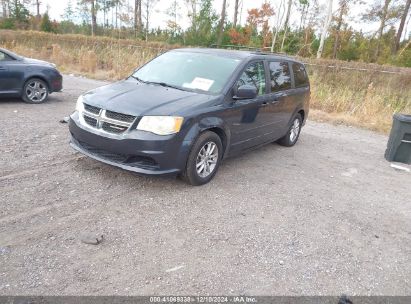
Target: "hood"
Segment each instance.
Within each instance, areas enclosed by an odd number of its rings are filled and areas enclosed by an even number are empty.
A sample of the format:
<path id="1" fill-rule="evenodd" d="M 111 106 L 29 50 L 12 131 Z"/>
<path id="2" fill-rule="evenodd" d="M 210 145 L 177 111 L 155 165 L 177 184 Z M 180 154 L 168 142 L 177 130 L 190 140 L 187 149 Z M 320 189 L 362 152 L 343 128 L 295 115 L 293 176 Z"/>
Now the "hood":
<path id="1" fill-rule="evenodd" d="M 23 60 L 26 63 L 30 64 L 43 65 L 51 67 L 56 67 L 55 64 L 54 64 L 46 61 L 34 59 L 32 58 L 28 58 L 24 57 Z"/>
<path id="2" fill-rule="evenodd" d="M 149 84 L 141 83 L 134 79 L 126 80 L 111 84 L 95 89 L 84 94 L 84 102 L 88 104 L 112 111 L 136 116 L 147 115 L 171 115 L 176 114 L 183 115 L 185 110 L 199 107 L 210 101 L 215 100 L 216 96 L 185 91 L 153 84 Z"/>

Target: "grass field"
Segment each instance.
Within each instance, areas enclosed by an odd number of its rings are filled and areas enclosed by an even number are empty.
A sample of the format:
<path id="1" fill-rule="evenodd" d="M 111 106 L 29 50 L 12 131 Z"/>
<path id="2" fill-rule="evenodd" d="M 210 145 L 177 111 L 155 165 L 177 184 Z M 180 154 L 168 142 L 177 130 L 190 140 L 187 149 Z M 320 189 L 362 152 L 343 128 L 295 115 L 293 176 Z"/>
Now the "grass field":
<path id="1" fill-rule="evenodd" d="M 338 61 L 305 59 L 301 61 L 306 62 L 312 86 L 311 105 L 312 110 L 310 115 L 311 119 L 358 126 L 385 133 L 389 131 L 391 126 L 393 112 L 411 113 L 411 69 L 376 65 L 354 62 L 350 63 Z M 137 67 L 160 53 L 179 46 L 156 42 L 150 43 L 133 40 L 121 40 L 99 37 L 92 37 L 76 35 L 58 35 L 39 32 L 17 31 L 0 31 L 0 46 L 9 49 L 25 56 L 46 60 L 56 63 L 62 72 L 80 74 L 93 78 L 114 80 L 123 78 L 129 74 Z"/>

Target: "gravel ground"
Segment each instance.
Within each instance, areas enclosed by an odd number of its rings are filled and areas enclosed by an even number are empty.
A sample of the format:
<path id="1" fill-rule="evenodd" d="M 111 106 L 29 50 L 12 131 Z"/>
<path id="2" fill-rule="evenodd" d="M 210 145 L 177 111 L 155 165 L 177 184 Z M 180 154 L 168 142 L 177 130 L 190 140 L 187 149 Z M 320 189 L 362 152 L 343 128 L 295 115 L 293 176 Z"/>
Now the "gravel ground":
<path id="1" fill-rule="evenodd" d="M 303 131 L 299 142 L 294 148 L 284 148 L 274 144 L 225 161 L 214 180 L 203 187 L 191 187 L 176 179 L 139 176 L 95 161 L 74 152 L 68 145 L 69 136 L 66 124 L 60 124 L 59 120 L 73 111 L 77 96 L 86 90 L 99 86 L 102 82 L 65 75 L 65 92 L 51 95 L 50 101 L 42 105 L 27 105 L 18 100 L 0 100 L 1 114 L 0 151 L 0 295 L 149 295 L 153 294 L 300 295 L 411 295 L 411 173 L 393 170 L 383 158 L 387 137 L 364 130 L 309 121 Z M 82 233 L 104 234 L 104 241 L 96 246 L 80 242 Z"/>

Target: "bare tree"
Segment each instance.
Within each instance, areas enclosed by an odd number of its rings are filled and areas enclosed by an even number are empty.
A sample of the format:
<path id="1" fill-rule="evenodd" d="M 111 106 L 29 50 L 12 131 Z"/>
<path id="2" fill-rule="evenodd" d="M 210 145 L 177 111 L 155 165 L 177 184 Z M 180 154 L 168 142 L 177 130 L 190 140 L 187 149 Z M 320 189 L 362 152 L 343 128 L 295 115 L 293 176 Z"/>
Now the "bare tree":
<path id="1" fill-rule="evenodd" d="M 290 17 L 291 10 L 292 4 L 292 0 L 288 0 L 288 3 L 286 17 L 284 22 L 283 31 L 284 32 L 282 41 L 281 46 L 281 53 L 283 50 L 284 44 L 287 34 L 288 29 L 288 25 Z"/>
<path id="2" fill-rule="evenodd" d="M 240 0 L 240 2 L 239 7 L 240 5 L 239 12 L 239 23 L 241 26 L 242 21 L 243 5 L 243 3 L 244 5 L 243 0 Z"/>
<path id="3" fill-rule="evenodd" d="M 341 27 L 343 23 L 344 16 L 347 14 L 348 10 L 348 1 L 350 0 L 340 0 L 339 15 L 338 13 L 337 23 L 335 31 L 335 38 L 334 42 L 332 58 L 336 59 L 339 46 L 340 42 L 340 35 Z"/>
<path id="4" fill-rule="evenodd" d="M 146 21 L 145 36 L 145 41 L 148 41 L 149 24 L 150 10 L 150 3 L 152 3 L 148 0 L 146 0 L 145 3 L 146 14 L 145 17 Z"/>
<path id="5" fill-rule="evenodd" d="M 40 11 L 40 6 L 42 2 L 39 0 L 35 0 L 33 1 L 35 6 L 36 6 L 36 18 L 39 19 L 41 18 Z"/>
<path id="6" fill-rule="evenodd" d="M 310 4 L 310 2 L 308 1 L 299 1 L 300 6 L 299 9 L 301 13 L 300 19 L 300 23 L 298 29 L 301 31 L 305 26 L 306 19 L 308 11 Z"/>
<path id="7" fill-rule="evenodd" d="M 409 12 L 411 1 L 411 0 L 407 0 L 401 19 L 399 27 L 397 33 L 395 41 L 394 49 L 394 53 L 397 53 L 399 49 L 401 37 L 403 32 L 405 23 Z"/>
<path id="8" fill-rule="evenodd" d="M 411 17 L 411 13 L 406 22 L 405 29 L 408 29 L 408 27 Z M 403 40 L 407 39 L 406 38 L 407 32 L 406 30 L 404 31 Z"/>
<path id="9" fill-rule="evenodd" d="M 328 3 L 327 13 L 326 18 L 324 21 L 322 32 L 321 36 L 320 43 L 317 53 L 317 58 L 321 58 L 323 51 L 325 39 L 328 32 L 329 25 L 332 17 L 332 4 L 333 0 L 329 0 Z"/>
<path id="10" fill-rule="evenodd" d="M 144 2 L 145 16 L 144 15 L 145 23 L 145 40 L 148 41 L 149 26 L 150 18 L 150 11 L 154 8 L 158 1 L 159 0 L 145 0 Z"/>
<path id="11" fill-rule="evenodd" d="M 10 14 L 10 0 L 1 0 L 2 8 L 2 17 L 4 18 L 8 18 Z"/>
<path id="12" fill-rule="evenodd" d="M 285 11 L 285 0 L 281 0 L 280 3 L 281 4 L 277 7 L 275 7 L 275 11 L 277 12 L 276 17 L 277 17 L 276 22 L 276 23 L 273 28 L 272 35 L 271 53 L 272 52 L 274 52 L 275 45 L 277 40 L 278 33 L 284 17 Z"/>
<path id="13" fill-rule="evenodd" d="M 40 12 L 40 8 L 41 2 L 38 0 L 36 0 L 36 8 L 37 18 L 40 18 L 41 17 Z"/>
<path id="14" fill-rule="evenodd" d="M 310 1 L 304 1 L 302 9 L 304 15 L 301 21 L 300 26 L 300 31 L 303 30 L 303 42 L 297 54 L 301 56 L 310 56 L 314 55 L 312 52 L 312 45 L 314 41 L 313 37 L 315 32 L 314 28 L 316 28 L 322 21 L 317 17 L 320 16 L 320 9 L 319 4 L 317 0 Z"/>
<path id="15" fill-rule="evenodd" d="M 385 28 L 388 15 L 388 10 L 391 0 L 385 0 L 384 3 L 384 4 L 380 17 L 380 25 L 378 31 L 378 37 L 377 44 L 375 52 L 375 57 L 374 55 L 375 60 L 377 60 L 380 54 L 381 41 L 384 29 Z"/>
<path id="16" fill-rule="evenodd" d="M 235 0 L 234 10 L 234 14 L 233 27 L 236 27 L 237 25 L 238 14 L 239 6 L 239 0 Z"/>
<path id="17" fill-rule="evenodd" d="M 109 23 L 108 17 L 109 15 L 110 10 L 112 9 L 115 4 L 115 2 L 110 0 L 97 0 L 97 2 L 96 2 L 99 7 L 99 9 L 103 11 L 103 21 L 104 28 L 108 27 Z"/>
<path id="18" fill-rule="evenodd" d="M 1 0 L 2 8 L 2 16 L 3 18 L 7 18 L 7 9 L 6 0 Z"/>
<path id="19" fill-rule="evenodd" d="M 189 9 L 188 16 L 190 18 L 191 22 L 191 27 L 194 32 L 198 31 L 197 30 L 197 8 L 198 0 L 186 0 L 187 5 L 189 5 Z"/>
<path id="20" fill-rule="evenodd" d="M 181 11 L 181 7 L 178 0 L 173 0 L 171 3 L 170 7 L 165 12 L 171 19 L 167 21 L 167 25 L 171 30 L 174 36 L 175 35 L 176 35 L 180 28 L 179 23 L 178 25 L 178 20 L 181 16 L 180 11 Z"/>
<path id="21" fill-rule="evenodd" d="M 96 32 L 97 25 L 96 10 L 95 4 L 95 0 L 89 0 L 91 4 L 91 11 L 92 27 L 92 35 L 94 36 Z"/>
<path id="22" fill-rule="evenodd" d="M 135 0 L 134 13 L 134 25 L 135 33 L 136 37 L 141 31 L 142 27 L 142 1 L 140 0 Z"/>
<path id="23" fill-rule="evenodd" d="M 97 14 L 96 5 L 96 0 L 80 0 L 78 3 L 82 5 L 84 5 L 84 9 L 86 9 L 88 3 L 89 4 L 90 4 L 91 25 L 91 30 L 92 36 L 94 36 L 96 32 L 97 25 L 97 21 L 96 12 Z"/>
<path id="24" fill-rule="evenodd" d="M 225 18 L 226 12 L 226 0 L 223 0 L 223 3 L 221 12 L 221 16 L 220 21 L 218 27 L 219 30 L 218 34 L 217 45 L 219 45 L 219 47 L 222 43 L 224 31 Z"/>

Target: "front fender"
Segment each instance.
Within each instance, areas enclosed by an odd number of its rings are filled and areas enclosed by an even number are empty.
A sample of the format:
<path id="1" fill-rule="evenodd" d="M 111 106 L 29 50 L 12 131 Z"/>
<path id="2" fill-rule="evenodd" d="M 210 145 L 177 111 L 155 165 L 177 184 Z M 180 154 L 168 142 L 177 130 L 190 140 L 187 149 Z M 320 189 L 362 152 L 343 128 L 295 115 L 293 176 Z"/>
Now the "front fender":
<path id="1" fill-rule="evenodd" d="M 229 139 L 231 135 L 229 127 L 226 124 L 222 118 L 218 117 L 204 117 L 206 118 L 202 118 L 199 123 L 200 130 L 202 131 L 213 128 L 218 128 L 225 132 L 225 134 Z"/>
<path id="2" fill-rule="evenodd" d="M 32 78 L 38 78 L 44 80 L 50 89 L 52 88 L 52 85 L 50 81 L 52 79 L 56 76 L 58 72 L 48 67 L 38 67 L 34 66 L 32 67 L 28 67 L 25 72 L 23 85 L 28 80 Z"/>
<path id="3" fill-rule="evenodd" d="M 222 118 L 216 117 L 205 117 L 194 123 L 186 134 L 181 149 L 183 154 L 188 154 L 191 148 L 195 141 L 201 133 L 207 130 L 211 130 L 216 132 L 222 139 L 223 144 L 225 149 L 224 154 L 224 158 L 228 153 L 230 144 L 231 134 L 229 127 L 225 123 Z"/>

